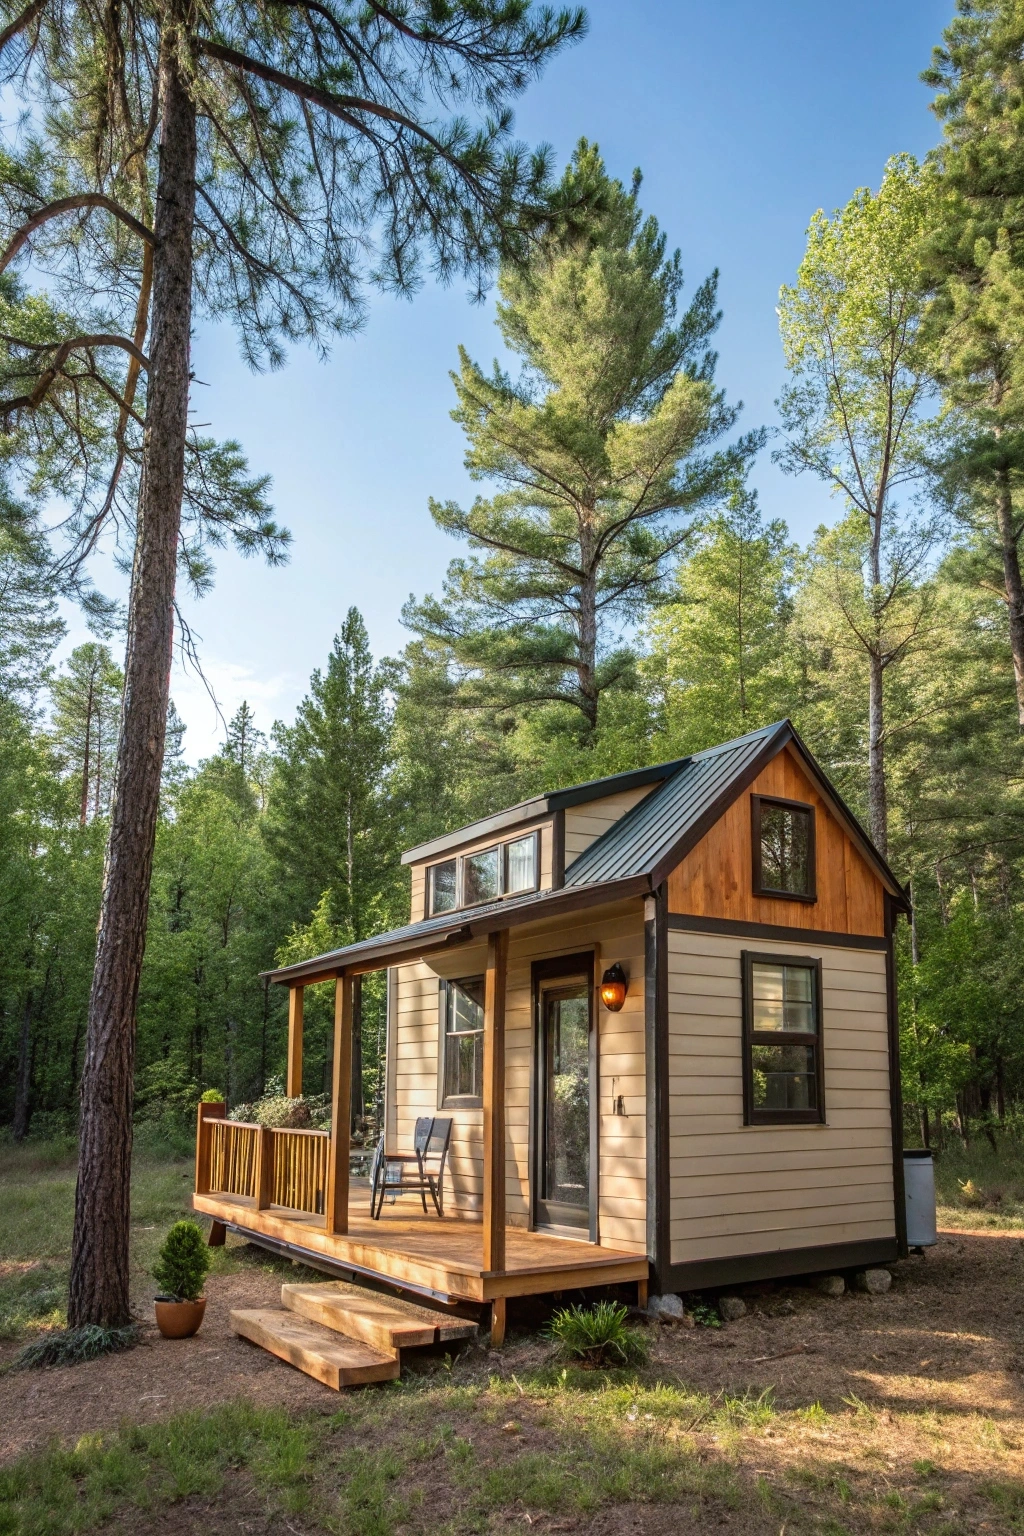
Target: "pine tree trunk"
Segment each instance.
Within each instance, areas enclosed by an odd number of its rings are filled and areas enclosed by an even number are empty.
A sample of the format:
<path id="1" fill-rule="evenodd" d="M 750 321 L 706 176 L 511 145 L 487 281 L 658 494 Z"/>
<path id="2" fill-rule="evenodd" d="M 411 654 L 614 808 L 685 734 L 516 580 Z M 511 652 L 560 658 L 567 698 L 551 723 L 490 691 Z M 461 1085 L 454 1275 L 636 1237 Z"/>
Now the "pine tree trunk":
<path id="1" fill-rule="evenodd" d="M 12 1133 L 14 1141 L 23 1141 L 27 1135 L 29 1124 L 29 1109 L 31 1074 L 31 1027 L 33 995 L 31 989 L 26 994 L 19 1033 L 18 1060 Z"/>
<path id="2" fill-rule="evenodd" d="M 585 525 L 581 534 L 581 568 L 586 573 L 580 587 L 579 604 L 579 646 L 577 672 L 581 709 L 587 721 L 590 733 L 596 731 L 598 714 L 598 693 L 596 677 L 596 660 L 598 629 L 597 618 L 597 576 L 593 564 L 592 537 L 589 525 Z"/>
<path id="3" fill-rule="evenodd" d="M 130 599 L 123 702 L 81 1090 L 80 1148 L 68 1318 L 71 1328 L 89 1323 L 120 1327 L 130 1321 L 129 1268 L 129 1181 L 131 1164 L 135 1012 L 144 948 L 168 703 L 176 561 L 182 498 L 188 404 L 196 134 L 195 113 L 181 69 L 176 33 L 180 10 L 166 12 L 160 60 L 161 135 L 155 225 L 150 366 L 139 513 Z"/>
<path id="4" fill-rule="evenodd" d="M 90 675 L 86 711 L 86 726 L 83 761 L 80 812 L 80 826 L 84 828 L 87 822 L 89 798 L 90 775 L 91 736 L 94 684 L 94 672 Z"/>
<path id="5" fill-rule="evenodd" d="M 1022 580 L 1019 545 L 1014 525 L 1015 520 L 1008 471 L 1004 468 L 997 472 L 996 513 L 1001 549 L 1010 641 L 1018 709 L 1018 729 L 1024 732 L 1024 584 Z"/>
<path id="6" fill-rule="evenodd" d="M 872 840 L 883 857 L 887 857 L 887 793 L 885 773 L 884 736 L 883 669 L 881 658 L 877 651 L 871 651 L 869 657 L 869 815 Z"/>

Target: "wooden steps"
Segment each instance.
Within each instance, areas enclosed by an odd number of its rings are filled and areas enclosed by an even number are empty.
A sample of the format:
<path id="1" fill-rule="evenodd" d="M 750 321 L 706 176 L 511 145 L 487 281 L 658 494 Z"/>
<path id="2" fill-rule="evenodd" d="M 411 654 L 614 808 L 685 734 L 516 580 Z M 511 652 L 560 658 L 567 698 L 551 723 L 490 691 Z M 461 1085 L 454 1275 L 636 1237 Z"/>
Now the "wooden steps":
<path id="1" fill-rule="evenodd" d="M 372 1292 L 329 1282 L 314 1285 L 284 1284 L 281 1289 L 281 1308 L 237 1309 L 230 1313 L 230 1328 L 333 1389 L 391 1379 L 400 1375 L 400 1350 L 468 1337 L 478 1332 L 475 1322 L 406 1303 L 394 1303 Z"/>
<path id="2" fill-rule="evenodd" d="M 230 1324 L 234 1332 L 248 1339 L 333 1389 L 392 1379 L 401 1374 L 397 1355 L 385 1354 L 360 1340 L 345 1336 L 299 1317 L 288 1309 L 233 1310 L 230 1315 Z"/>
<path id="3" fill-rule="evenodd" d="M 282 1305 L 306 1318 L 368 1343 L 383 1351 L 397 1354 L 402 1348 L 419 1347 L 476 1335 L 477 1325 L 470 1321 L 411 1305 L 400 1307 L 370 1291 L 356 1292 L 334 1283 L 312 1285 L 284 1284 L 281 1290 Z"/>

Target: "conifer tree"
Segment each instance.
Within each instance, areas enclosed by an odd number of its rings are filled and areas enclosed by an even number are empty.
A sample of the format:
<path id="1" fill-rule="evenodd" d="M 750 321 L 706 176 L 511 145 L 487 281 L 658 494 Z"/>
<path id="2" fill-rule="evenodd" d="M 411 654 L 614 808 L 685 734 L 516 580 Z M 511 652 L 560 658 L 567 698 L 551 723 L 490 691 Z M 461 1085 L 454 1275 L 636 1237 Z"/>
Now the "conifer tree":
<path id="1" fill-rule="evenodd" d="M 666 756 L 692 752 L 742 734 L 795 712 L 797 686 L 790 633 L 794 554 L 786 526 L 781 520 L 763 521 L 754 493 L 738 486 L 723 510 L 700 525 L 693 547 L 677 566 L 667 601 L 656 609 L 648 627 L 649 652 L 643 663 L 643 675 L 658 696 L 663 745 L 658 750 Z"/>
<path id="2" fill-rule="evenodd" d="M 511 143 L 509 102 L 560 46 L 583 31 L 582 12 L 533 10 L 528 0 L 412 0 L 399 6 L 350 0 L 218 0 L 201 7 L 184 0 L 126 1 L 100 8 L 75 0 L 0 0 L 0 78 L 32 109 L 8 141 L 0 168 L 1 270 L 28 257 L 47 282 L 35 295 L 8 274 L 0 293 L 0 422 L 76 504 L 64 570 L 74 580 L 111 518 L 132 550 L 124 699 L 82 1091 L 79 1171 L 68 1322 L 122 1325 L 129 1321 L 128 1250 L 134 1015 L 143 957 L 164 748 L 178 567 L 200 591 L 210 583 L 210 550 L 231 538 L 242 551 L 283 559 L 287 539 L 268 513 L 265 479 L 251 477 L 236 443 L 219 444 L 188 430 L 192 323 L 203 314 L 235 322 L 244 355 L 254 366 L 281 364 L 286 343 L 307 340 L 319 348 L 363 320 L 362 280 L 369 274 L 385 288 L 409 292 L 428 267 L 443 278 L 466 272 L 478 285 L 496 257 L 521 251 L 538 221 L 546 217 L 547 160 Z M 468 106 L 486 114 L 476 129 L 462 112 Z"/>
<path id="3" fill-rule="evenodd" d="M 497 492 L 466 510 L 451 502 L 430 504 L 436 526 L 468 543 L 470 554 L 450 565 L 442 596 L 408 604 L 404 617 L 442 667 L 444 685 L 458 684 L 453 706 L 516 715 L 531 706 L 556 706 L 567 730 L 586 742 L 594 739 L 602 695 L 631 676 L 635 652 L 620 641 L 621 627 L 642 616 L 684 540 L 690 516 L 716 498 L 762 438 L 754 432 L 726 449 L 715 446 L 738 416 L 714 385 L 717 273 L 701 284 L 687 308 L 679 313 L 683 276 L 678 251 L 669 257 L 659 224 L 639 210 L 639 174 L 628 189 L 608 175 L 596 147 L 581 140 L 562 183 L 562 200 L 573 206 L 584 187 L 599 188 L 595 217 L 543 240 L 525 267 L 506 266 L 499 279 L 498 329 L 522 369 L 516 377 L 497 364 L 488 375 L 461 350 L 453 416 L 468 437 L 466 464 L 473 478 L 495 483 Z"/>
<path id="4" fill-rule="evenodd" d="M 123 676 L 106 645 L 89 641 L 73 650 L 64 669 L 54 682 L 52 735 L 55 747 L 67 773 L 79 783 L 79 824 L 84 827 L 87 820 L 106 816 L 112 787 L 123 682 Z"/>
<path id="5" fill-rule="evenodd" d="M 934 156 L 937 198 L 928 245 L 928 276 L 936 291 L 929 319 L 934 341 L 933 364 L 944 388 L 956 436 L 944 464 L 945 487 L 966 524 L 989 545 L 1001 568 L 1007 628 L 1015 682 L 1019 730 L 1024 731 L 1024 581 L 1021 554 L 1024 527 L 1024 217 L 1024 12 L 1015 0 L 958 0 L 957 13 L 923 78 L 938 91 L 933 106 L 944 127 L 944 142 Z"/>

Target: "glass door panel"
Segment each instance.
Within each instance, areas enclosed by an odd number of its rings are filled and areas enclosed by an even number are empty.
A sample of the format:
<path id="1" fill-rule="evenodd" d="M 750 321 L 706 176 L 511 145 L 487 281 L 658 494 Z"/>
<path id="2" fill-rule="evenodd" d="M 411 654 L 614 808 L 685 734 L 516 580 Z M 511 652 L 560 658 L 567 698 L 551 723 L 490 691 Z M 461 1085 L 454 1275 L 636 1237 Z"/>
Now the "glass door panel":
<path id="1" fill-rule="evenodd" d="M 590 1015 L 589 988 L 585 981 L 548 987 L 541 992 L 539 1057 L 540 1077 L 538 1191 L 536 1218 L 540 1224 L 588 1227 L 590 1214 L 590 1140 L 591 1136 Z"/>

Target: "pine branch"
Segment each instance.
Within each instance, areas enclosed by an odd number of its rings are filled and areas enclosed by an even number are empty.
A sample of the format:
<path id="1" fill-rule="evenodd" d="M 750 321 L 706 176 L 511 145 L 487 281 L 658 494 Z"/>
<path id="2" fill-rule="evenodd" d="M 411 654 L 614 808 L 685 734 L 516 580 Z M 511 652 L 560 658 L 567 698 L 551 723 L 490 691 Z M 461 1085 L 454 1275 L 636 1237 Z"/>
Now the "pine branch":
<path id="1" fill-rule="evenodd" d="M 88 208 L 102 208 L 117 218 L 147 243 L 152 244 L 154 236 L 151 230 L 115 200 L 99 192 L 79 194 L 55 201 L 38 210 L 30 219 L 17 230 L 0 257 L 0 273 L 4 270 L 25 245 L 34 231 L 50 220 L 72 210 Z"/>
<path id="2" fill-rule="evenodd" d="M 47 0 L 31 0 L 30 4 L 0 33 L 0 53 L 16 37 L 28 28 L 45 7 Z"/>

